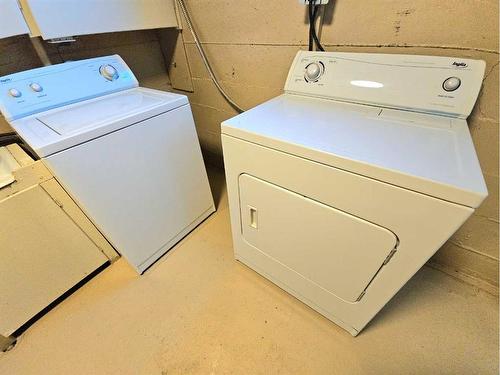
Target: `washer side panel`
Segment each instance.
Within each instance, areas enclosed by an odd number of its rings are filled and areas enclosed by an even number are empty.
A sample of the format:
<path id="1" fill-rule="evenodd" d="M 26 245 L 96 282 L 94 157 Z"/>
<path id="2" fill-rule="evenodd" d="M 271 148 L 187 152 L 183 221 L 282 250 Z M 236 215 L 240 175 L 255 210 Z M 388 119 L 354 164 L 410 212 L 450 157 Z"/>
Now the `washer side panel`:
<path id="1" fill-rule="evenodd" d="M 44 160 L 63 186 L 106 236 L 119 252 L 123 255 L 140 271 L 144 262 L 150 262 L 153 254 L 157 260 L 164 252 L 157 252 L 162 248 L 206 211 L 214 206 L 189 105 L 146 120 L 134 125 L 50 156 Z"/>

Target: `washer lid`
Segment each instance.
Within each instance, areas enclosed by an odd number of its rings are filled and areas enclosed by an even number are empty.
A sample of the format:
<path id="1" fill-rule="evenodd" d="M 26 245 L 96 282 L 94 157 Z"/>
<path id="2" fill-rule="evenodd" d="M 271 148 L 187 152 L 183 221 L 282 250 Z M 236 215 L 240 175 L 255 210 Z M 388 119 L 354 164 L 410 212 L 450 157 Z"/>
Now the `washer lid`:
<path id="1" fill-rule="evenodd" d="M 446 117 L 339 102 L 290 94 L 284 94 L 222 123 L 222 133 L 288 153 L 442 199 L 476 208 L 487 195 L 487 191 L 466 121 Z"/>
<path id="2" fill-rule="evenodd" d="M 13 121 L 11 125 L 40 157 L 44 157 L 128 126 L 173 109 L 188 103 L 187 96 L 142 88 L 136 88 L 51 110 Z"/>
<path id="3" fill-rule="evenodd" d="M 37 115 L 36 118 L 55 132 L 60 135 L 70 135 L 84 132 L 88 129 L 95 127 L 102 123 L 129 116 L 139 112 L 161 105 L 162 98 L 136 90 L 132 90 L 116 96 L 107 97 L 88 103 L 81 104 L 57 111 L 52 113 Z"/>

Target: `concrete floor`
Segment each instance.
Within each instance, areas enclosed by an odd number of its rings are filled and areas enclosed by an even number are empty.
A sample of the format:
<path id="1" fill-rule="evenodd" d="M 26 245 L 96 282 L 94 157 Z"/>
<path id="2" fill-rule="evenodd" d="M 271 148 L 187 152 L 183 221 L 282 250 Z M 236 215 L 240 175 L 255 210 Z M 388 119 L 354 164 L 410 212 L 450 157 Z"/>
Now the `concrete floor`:
<path id="1" fill-rule="evenodd" d="M 124 260 L 120 260 L 105 270 L 38 321 L 21 336 L 13 350 L 0 355 L 0 374 L 312 374 L 498 374 L 498 299 L 428 267 L 423 267 L 359 336 L 355 338 L 255 273 L 233 259 L 227 203 L 224 189 L 222 172 L 212 171 L 214 194 L 219 202 L 218 211 L 193 232 L 141 277 L 137 276 Z"/>

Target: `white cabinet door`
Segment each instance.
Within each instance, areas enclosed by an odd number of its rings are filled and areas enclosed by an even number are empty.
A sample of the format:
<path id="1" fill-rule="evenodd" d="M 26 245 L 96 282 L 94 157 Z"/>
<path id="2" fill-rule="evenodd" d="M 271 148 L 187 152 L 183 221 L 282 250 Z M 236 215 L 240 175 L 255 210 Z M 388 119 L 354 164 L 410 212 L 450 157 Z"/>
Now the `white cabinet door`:
<path id="1" fill-rule="evenodd" d="M 89 237 L 39 184 L 0 201 L 0 334 L 4 336 L 10 335 L 67 291 L 107 262 L 107 258 Z M 60 186 L 55 183 L 55 191 L 59 190 L 59 194 L 65 194 Z"/>
<path id="2" fill-rule="evenodd" d="M 0 38 L 29 33 L 29 29 L 24 19 L 18 4 L 17 0 L 0 0 Z"/>
<path id="3" fill-rule="evenodd" d="M 52 0 L 25 0 L 43 38 L 48 39 L 59 37 L 132 30 L 174 27 L 178 26 L 174 5 L 174 0 Z"/>

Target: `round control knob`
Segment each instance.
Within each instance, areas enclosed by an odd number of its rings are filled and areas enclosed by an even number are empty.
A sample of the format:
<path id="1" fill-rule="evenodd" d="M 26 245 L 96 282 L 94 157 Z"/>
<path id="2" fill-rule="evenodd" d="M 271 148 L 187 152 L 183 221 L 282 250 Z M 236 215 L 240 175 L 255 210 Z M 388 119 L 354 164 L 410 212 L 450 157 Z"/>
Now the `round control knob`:
<path id="1" fill-rule="evenodd" d="M 29 85 L 31 89 L 35 92 L 41 92 L 43 91 L 43 87 L 37 83 L 32 83 Z"/>
<path id="2" fill-rule="evenodd" d="M 18 98 L 22 96 L 22 93 L 18 90 L 14 88 L 12 88 L 8 90 L 8 93 L 11 97 Z"/>
<path id="3" fill-rule="evenodd" d="M 306 67 L 304 76 L 305 78 L 308 82 L 312 82 L 316 81 L 320 78 L 323 73 L 323 69 L 324 69 L 322 64 L 318 62 L 309 63 Z"/>
<path id="4" fill-rule="evenodd" d="M 119 76 L 119 75 L 116 69 L 111 65 L 104 65 L 100 67 L 99 71 L 102 76 L 106 79 L 110 81 L 116 80 Z"/>
<path id="5" fill-rule="evenodd" d="M 461 82 L 460 78 L 456 77 L 449 77 L 444 81 L 442 86 L 444 90 L 449 92 L 454 91 L 460 87 L 461 83 Z"/>

